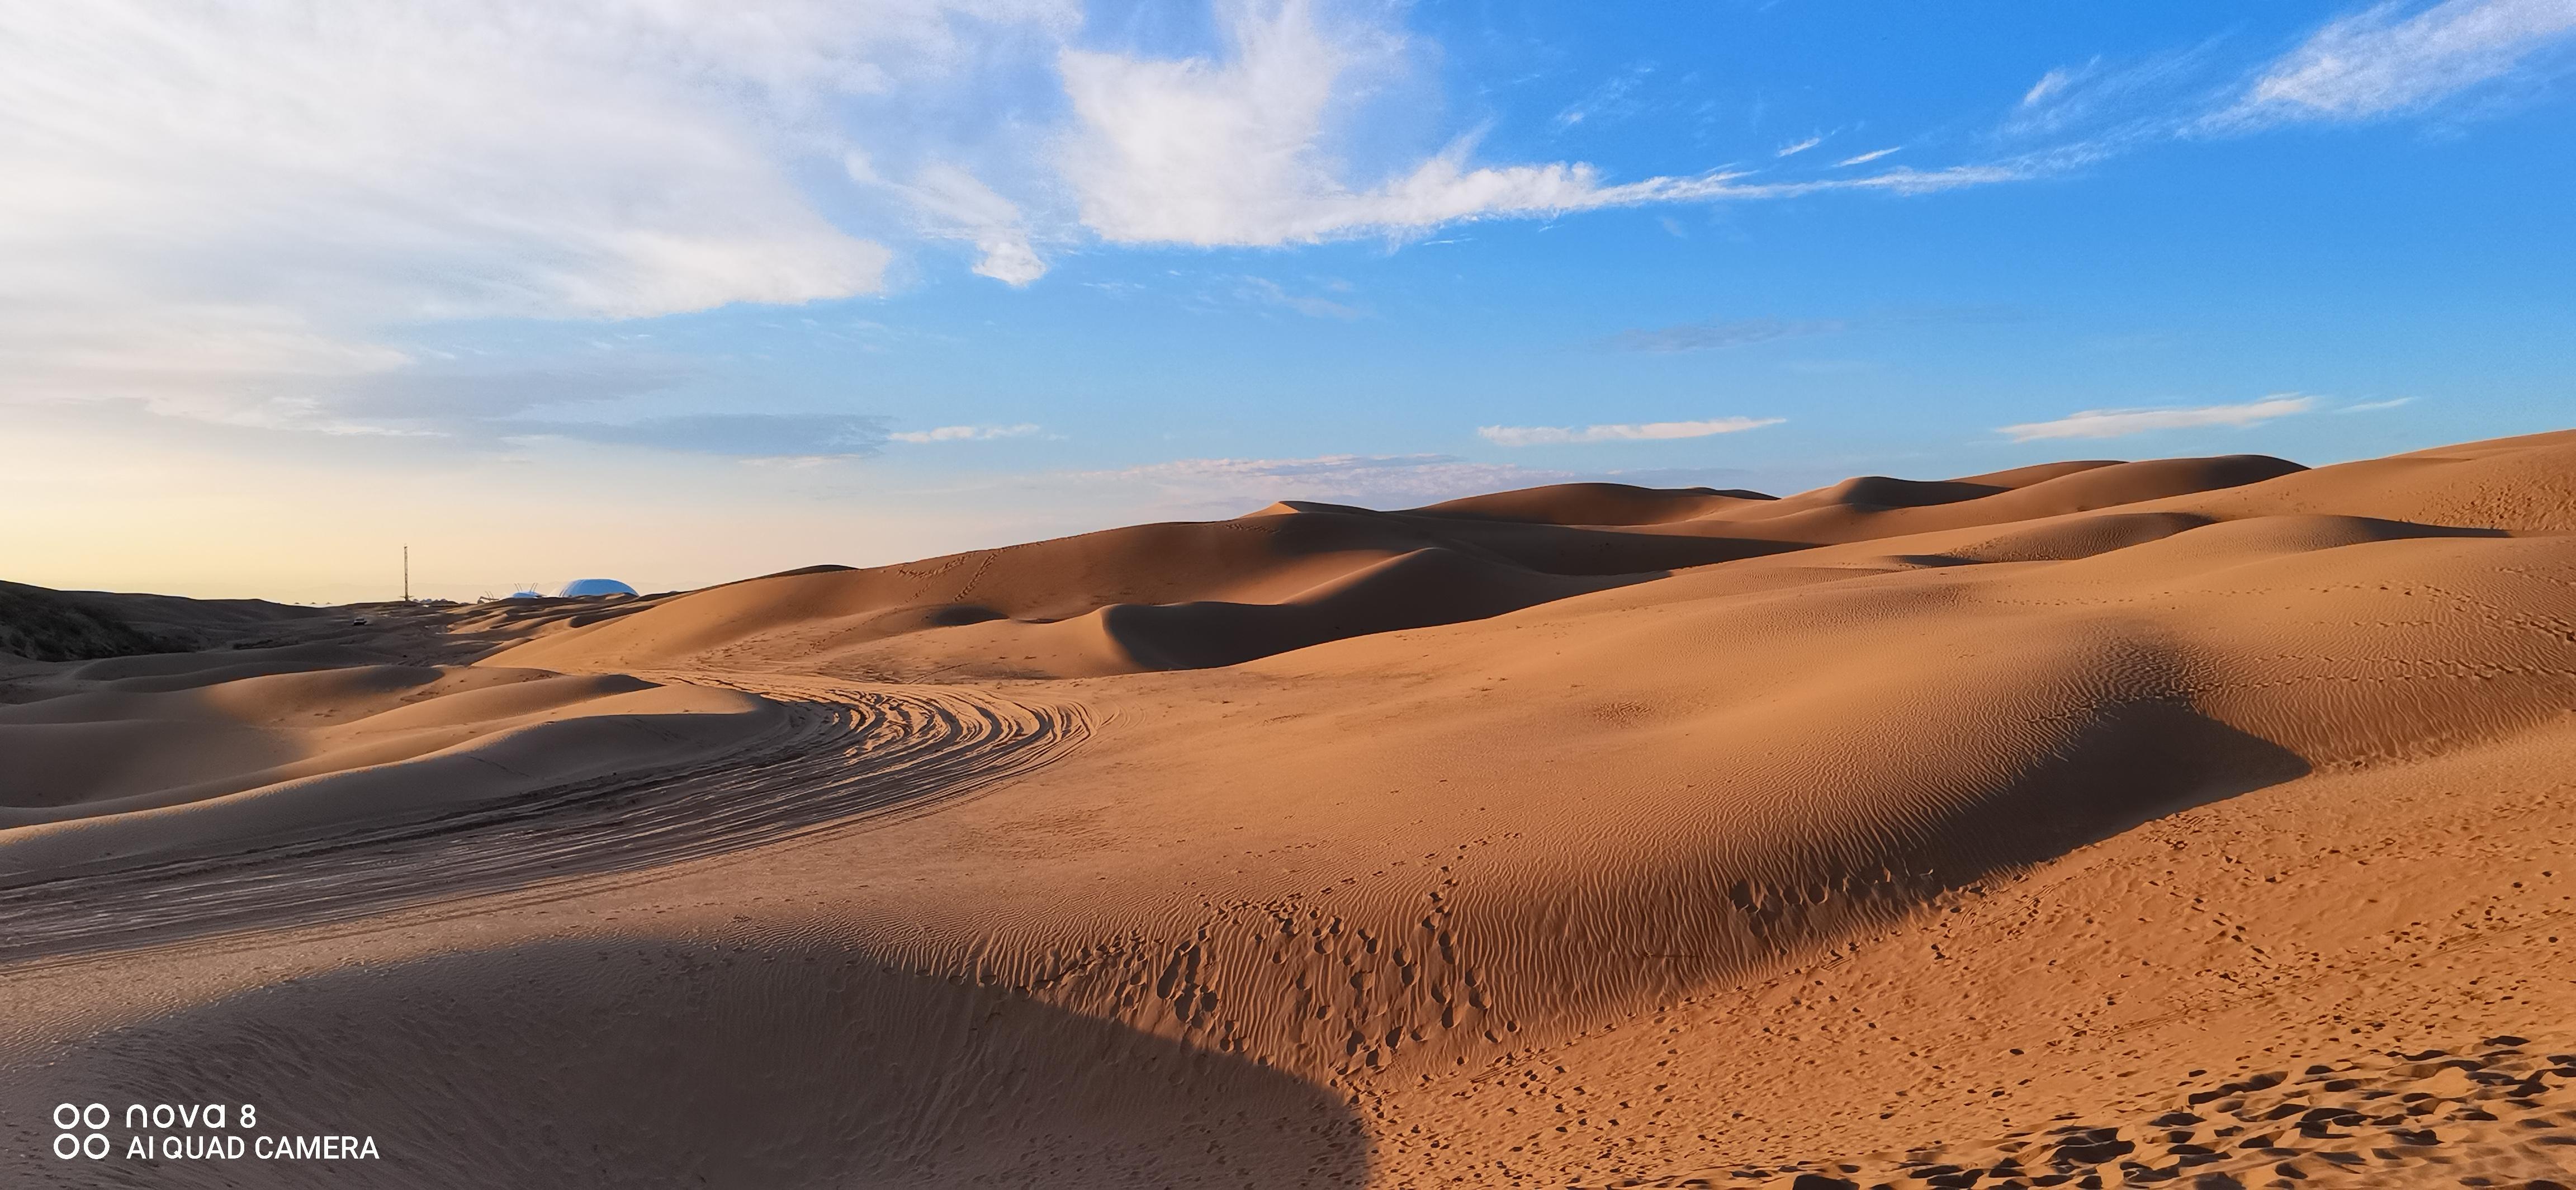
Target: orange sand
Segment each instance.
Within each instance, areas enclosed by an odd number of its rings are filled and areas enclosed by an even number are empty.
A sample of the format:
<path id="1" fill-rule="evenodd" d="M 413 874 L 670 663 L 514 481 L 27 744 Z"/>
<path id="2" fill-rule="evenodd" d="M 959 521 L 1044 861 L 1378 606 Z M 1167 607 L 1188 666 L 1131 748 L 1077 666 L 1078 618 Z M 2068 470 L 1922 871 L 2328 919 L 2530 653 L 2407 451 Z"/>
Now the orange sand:
<path id="1" fill-rule="evenodd" d="M 1960 1185 L 2525 1186 L 2576 1174 L 2576 633 L 2576 433 L 2484 443 L 2314 470 L 2260 457 L 2060 465 L 1931 483 L 1866 477 L 1790 498 L 1575 484 L 1394 512 L 1287 503 L 1223 523 L 1145 526 L 871 570 L 817 569 L 658 598 L 266 618 L 83 596 L 155 632 L 197 632 L 206 652 L 0 666 L 0 1184 L 23 1185 L 1033 1186 Z M 359 1163 L 56 1162 L 53 1104 L 248 1100 L 281 1130 L 372 1135 L 384 1157 Z"/>

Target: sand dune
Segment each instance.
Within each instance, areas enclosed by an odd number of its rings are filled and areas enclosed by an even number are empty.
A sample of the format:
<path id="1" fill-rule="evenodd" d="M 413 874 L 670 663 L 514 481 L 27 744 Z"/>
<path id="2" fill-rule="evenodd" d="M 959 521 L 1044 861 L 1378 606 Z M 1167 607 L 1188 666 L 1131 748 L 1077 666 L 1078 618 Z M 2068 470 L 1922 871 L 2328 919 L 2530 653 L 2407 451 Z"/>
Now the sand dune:
<path id="1" fill-rule="evenodd" d="M 860 678 L 1063 677 L 1225 665 L 1345 637 L 1477 619 L 1699 566 L 1938 529 L 2009 523 L 2257 482 L 2299 469 L 2283 460 L 2247 456 L 2140 463 L 2068 464 L 1930 484 L 1870 476 L 1784 499 L 1702 489 L 1658 491 L 1607 484 L 1556 485 L 1390 513 L 1308 502 L 1284 502 L 1227 522 L 1142 526 L 879 569 L 779 575 L 689 595 L 612 623 L 570 631 L 505 652 L 497 663 L 590 669 L 711 665 L 732 669 L 774 667 Z"/>
<path id="2" fill-rule="evenodd" d="M 11 667 L 0 724 L 15 756 L 0 853 L 0 1069 L 0 1128 L 23 1155 L 51 1139 L 25 1124 L 66 1097 L 255 1096 L 300 1128 L 371 1132 L 381 1165 L 162 1166 L 135 1185 L 1597 1185 L 2537 1185 L 2576 1178 L 2576 985 L 2563 962 L 2576 905 L 2576 433 L 2311 469 L 2262 457 L 2059 464 L 1931 482 L 1868 476 L 1796 496 L 1569 484 L 1392 512 L 1288 502 L 1225 522 L 1152 525 L 867 570 L 816 569 L 644 601 L 385 612 L 269 647 Z M 30 1184 L 98 1184 L 30 1156 Z"/>

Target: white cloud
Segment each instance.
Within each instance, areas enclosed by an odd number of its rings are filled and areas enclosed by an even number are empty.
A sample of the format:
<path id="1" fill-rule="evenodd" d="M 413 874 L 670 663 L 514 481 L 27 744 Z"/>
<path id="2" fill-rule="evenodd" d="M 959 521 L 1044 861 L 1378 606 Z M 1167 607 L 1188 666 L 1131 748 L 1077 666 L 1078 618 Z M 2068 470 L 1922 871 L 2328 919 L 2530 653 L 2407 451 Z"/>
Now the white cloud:
<path id="1" fill-rule="evenodd" d="M 2049 421 L 2006 426 L 1999 429 L 2017 442 L 2071 438 L 2102 439 L 2158 430 L 2217 426 L 2244 427 L 2313 410 L 2318 405 L 2315 398 L 2290 394 L 2279 394 L 2246 403 L 2185 408 L 2086 411 Z"/>
<path id="2" fill-rule="evenodd" d="M 1332 45 L 1301 0 L 1288 0 L 1267 17 L 1249 5 L 1237 5 L 1228 23 L 1236 60 L 1222 65 L 1203 59 L 1172 61 L 1069 49 L 1060 64 L 1079 127 L 1064 151 L 1063 171 L 1080 196 L 1083 221 L 1108 239 L 1127 241 L 1174 240 L 1205 245 L 1311 238 L 1321 229 L 1307 209 L 1343 191 L 1317 147 L 1335 84 L 1367 52 L 1362 47 Z"/>
<path id="3" fill-rule="evenodd" d="M 497 0 L 394 0 L 355 6 L 300 0 L 0 5 L 0 357 L 16 399 L 136 398 L 165 413 L 288 422 L 347 382 L 417 365 L 393 340 L 419 324 L 460 318 L 638 318 L 736 303 L 796 303 L 881 291 L 893 251 L 849 226 L 891 195 L 902 231 L 974 246 L 974 271 L 1018 287 L 1045 275 L 1047 244 L 1077 242 L 1278 245 L 1366 235 L 1416 236 L 1447 223 L 1647 204 L 1785 198 L 1831 188 L 1915 193 L 2013 180 L 2054 167 L 2037 160 L 1766 185 L 1729 172 L 1613 184 L 1582 162 L 1476 165 L 1471 138 L 1357 178 L 1352 135 L 1384 123 L 1363 107 L 1427 78 L 1390 8 L 1364 5 L 1323 15 L 1309 0 L 1217 0 L 1224 52 L 1180 61 L 1068 47 L 1084 23 L 1079 0 L 752 0 L 710 7 L 651 0 L 570 0 L 534 7 Z M 1642 67 L 1605 83 L 1584 112 L 1622 112 Z M 1283 304 L 1319 316 L 1346 317 L 1348 303 L 1288 294 Z M 815 167 L 834 161 L 865 188 L 852 192 Z"/>
<path id="4" fill-rule="evenodd" d="M 211 380 L 358 375 L 404 364 L 403 354 L 371 343 L 389 326 L 457 317 L 643 317 L 737 302 L 792 303 L 878 291 L 890 251 L 827 220 L 796 180 L 803 159 L 833 157 L 836 101 L 885 93 L 958 57 L 961 22 L 1066 24 L 1062 5 L 996 0 L 899 0 L 861 5 L 804 0 L 701 6 L 606 0 L 520 5 L 499 0 L 162 4 L 147 0 L 0 5 L 0 113 L 0 350 L 15 367 L 16 392 L 242 403 Z M 986 250 L 994 272 L 1026 274 L 1004 242 Z"/>
<path id="5" fill-rule="evenodd" d="M 1037 424 L 1021 424 L 980 426 L 964 425 L 939 427 L 925 431 L 911 431 L 891 433 L 885 436 L 892 441 L 915 444 L 960 441 L 987 440 L 1034 435 L 1042 429 Z"/>
<path id="6" fill-rule="evenodd" d="M 1421 61 L 1387 5 L 1321 9 L 1309 0 L 1216 0 L 1222 52 L 1180 60 L 1069 47 L 1084 23 L 1079 0 L 752 0 L 710 7 L 653 0 L 570 0 L 532 7 L 499 0 L 393 0 L 351 7 L 312 0 L 0 5 L 0 360 L 12 399 L 138 399 L 156 411 L 255 424 L 325 425 L 335 393 L 425 364 L 429 351 L 391 345 L 424 323 L 458 319 L 645 317 L 740 302 L 789 304 L 882 291 L 893 251 L 853 227 L 891 204 L 890 230 L 973 245 L 975 271 L 1018 287 L 1044 276 L 1051 247 L 1095 237 L 1117 244 L 1280 245 L 1371 235 L 1415 238 L 1448 223 L 1665 203 L 1774 200 L 1834 189 L 1914 194 L 2030 178 L 2081 162 L 2067 152 L 1942 169 L 1765 183 L 1731 171 L 1614 183 L 1580 161 L 1479 165 L 1472 136 L 1363 172 L 1351 164 L 1389 94 L 1420 94 Z M 1265 288 L 1255 298 L 1322 318 L 1359 314 L 1350 302 Z M 1612 80 L 1583 109 L 1594 120 L 1625 110 L 1643 67 Z"/>
<path id="7" fill-rule="evenodd" d="M 1472 138 L 1462 139 L 1373 185 L 1346 177 L 1334 140 L 1337 96 L 1368 92 L 1373 78 L 1398 69 L 1403 39 L 1394 31 L 1320 21 L 1310 0 L 1238 0 L 1222 9 L 1229 56 L 1174 60 L 1070 49 L 1059 60 L 1075 121 L 1057 162 L 1087 228 L 1110 243 L 1270 247 L 1368 235 L 1415 236 L 1445 224 L 1483 219 L 1549 217 L 1579 211 L 1662 203 L 1786 198 L 1834 189 L 1877 189 L 1906 194 L 2025 179 L 2072 163 L 2067 154 L 1929 171 L 1899 169 L 1865 177 L 1806 182 L 1746 183 L 1742 172 L 1656 177 L 1614 185 L 1584 162 L 1471 166 Z M 1893 149 L 1845 161 L 1862 164 Z"/>
<path id="8" fill-rule="evenodd" d="M 2395 408 L 2409 404 L 2414 400 L 2411 396 L 2391 399 L 2357 403 L 2339 408 L 2336 413 L 2355 413 L 2377 411 Z"/>
<path id="9" fill-rule="evenodd" d="M 2576 33 L 2576 4 L 2565 0 L 2445 0 L 2405 17 L 2400 3 L 2384 3 L 2330 23 L 2262 73 L 2235 104 L 2209 121 L 2220 128 L 2294 120 L 2356 120 L 2415 109 L 2514 72 L 2537 52 Z"/>
<path id="10" fill-rule="evenodd" d="M 1582 428 L 1485 426 L 1478 429 L 1479 436 L 1505 447 L 1626 441 L 1647 441 L 1689 439 L 1749 430 L 1782 423 L 1782 418 L 1729 417 L 1716 419 L 1635 424 L 1596 424 Z"/>
<path id="11" fill-rule="evenodd" d="M 1863 164 L 1874 161 L 1900 151 L 1903 146 L 1893 146 L 1856 155 L 1837 162 L 1837 167 L 1845 167 Z"/>
<path id="12" fill-rule="evenodd" d="M 1823 135 L 1817 135 L 1783 146 L 1775 152 L 1775 157 L 1786 158 L 1816 147 L 1826 139 Z"/>

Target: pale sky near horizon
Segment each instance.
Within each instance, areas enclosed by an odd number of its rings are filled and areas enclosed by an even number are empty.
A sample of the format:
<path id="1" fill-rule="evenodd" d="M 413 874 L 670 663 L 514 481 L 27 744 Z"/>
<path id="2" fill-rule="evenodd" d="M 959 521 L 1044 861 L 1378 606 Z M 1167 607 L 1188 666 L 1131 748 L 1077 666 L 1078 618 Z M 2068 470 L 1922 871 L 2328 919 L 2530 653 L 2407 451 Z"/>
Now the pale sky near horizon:
<path id="1" fill-rule="evenodd" d="M 407 541 L 417 593 L 465 598 L 596 575 L 669 590 L 817 563 L 874 564 L 1147 520 L 1230 516 L 1282 497 L 1393 506 L 1572 478 L 1797 490 L 1861 472 L 1941 478 L 2055 459 L 2263 452 L 2318 463 L 2576 425 L 2576 0 L 1896 6 L 1780 0 L 1617 6 L 1530 3 L 989 0 L 560 0 L 556 3 L 0 0 L 0 578 L 55 586 L 334 602 L 390 596 Z"/>

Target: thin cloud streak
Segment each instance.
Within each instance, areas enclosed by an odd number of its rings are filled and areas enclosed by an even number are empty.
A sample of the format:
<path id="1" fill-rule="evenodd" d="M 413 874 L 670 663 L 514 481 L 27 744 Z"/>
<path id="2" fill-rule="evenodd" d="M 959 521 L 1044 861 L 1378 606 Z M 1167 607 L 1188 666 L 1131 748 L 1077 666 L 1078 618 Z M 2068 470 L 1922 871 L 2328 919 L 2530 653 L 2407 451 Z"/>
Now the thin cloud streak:
<path id="1" fill-rule="evenodd" d="M 1631 424 L 1596 424 L 1578 429 L 1571 427 L 1525 427 L 1487 426 L 1478 428 L 1479 436 L 1499 446 L 1514 447 L 1546 445 L 1681 440 L 1747 431 L 1785 422 L 1785 418 L 1749 418 L 1741 416 L 1715 419 Z"/>
<path id="2" fill-rule="evenodd" d="M 1673 353 L 1726 349 L 1779 340 L 1840 334 L 1874 326 L 1981 325 L 2025 320 L 2029 315 L 2013 307 L 1963 307 L 1902 309 L 1847 319 L 1718 318 L 1651 329 L 1630 329 L 1600 340 L 1598 346 L 1611 350 L 1656 353 Z"/>
<path id="3" fill-rule="evenodd" d="M 2069 69 L 2061 67 L 2046 72 L 2023 96 L 2020 106 L 2033 107 L 2064 90 L 2075 77 Z"/>
<path id="4" fill-rule="evenodd" d="M 885 434 L 887 440 L 909 444 L 919 444 L 989 440 L 1030 436 L 1041 432 L 1041 427 L 1031 422 L 1007 425 L 959 425 L 939 427 L 924 431 L 908 431 Z"/>
<path id="5" fill-rule="evenodd" d="M 1353 320 L 1363 317 L 1365 312 L 1351 305 L 1316 296 L 1292 293 L 1276 282 L 1268 278 L 1246 275 L 1237 295 L 1253 303 L 1280 307 L 1308 317 Z"/>
<path id="6" fill-rule="evenodd" d="M 505 439 L 552 438 L 603 445 L 626 446 L 745 459 L 798 460 L 863 457 L 878 454 L 886 437 L 883 419 L 871 416 L 804 414 L 712 414 L 663 417 L 621 423 L 523 420 L 486 422 L 483 428 Z"/>
<path id="7" fill-rule="evenodd" d="M 1785 320 L 1773 318 L 1718 319 L 1645 330 L 1627 330 L 1602 341 L 1602 346 L 1614 350 L 1653 353 L 1677 353 L 1729 348 L 1784 339 L 1835 334 L 1850 330 L 1850 323 L 1840 320 Z"/>
<path id="8" fill-rule="evenodd" d="M 2291 394 L 2279 394 L 2251 402 L 2186 408 L 2111 410 L 2089 410 L 2048 421 L 2005 426 L 1998 429 L 2016 442 L 2067 439 L 2106 439 L 2159 430 L 2221 426 L 2243 428 L 2280 418 L 2309 412 L 2317 407 L 2316 398 Z"/>

